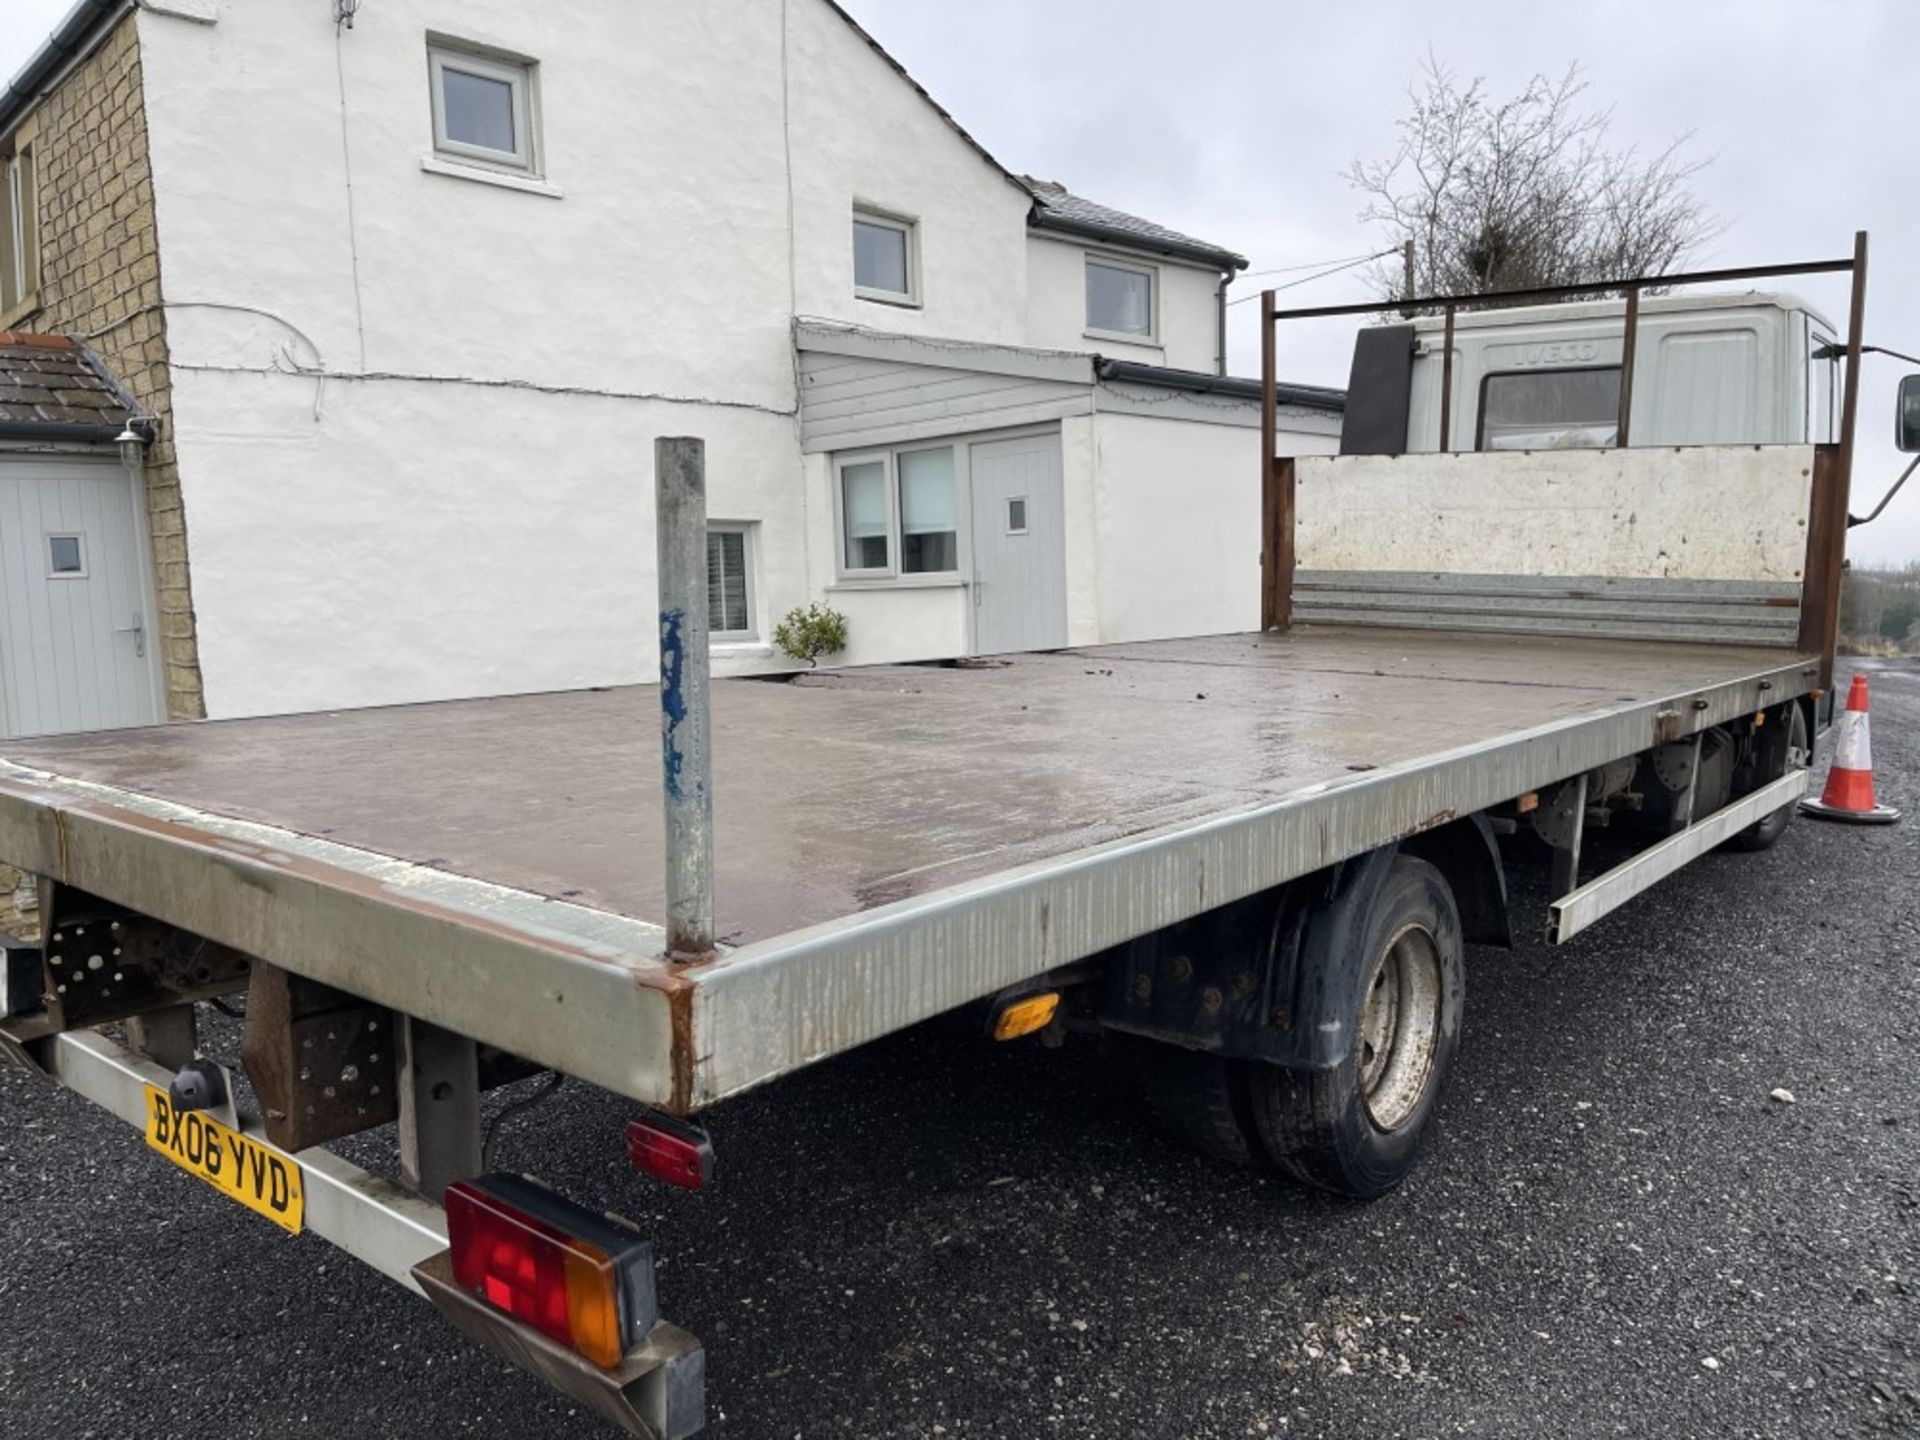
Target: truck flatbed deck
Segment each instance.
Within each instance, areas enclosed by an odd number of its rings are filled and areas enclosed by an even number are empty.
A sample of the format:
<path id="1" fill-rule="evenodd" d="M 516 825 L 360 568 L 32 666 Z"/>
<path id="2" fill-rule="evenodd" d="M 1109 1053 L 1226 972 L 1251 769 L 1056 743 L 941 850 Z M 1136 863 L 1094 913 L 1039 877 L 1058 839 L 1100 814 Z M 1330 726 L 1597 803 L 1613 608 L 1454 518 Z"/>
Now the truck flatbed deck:
<path id="1" fill-rule="evenodd" d="M 688 1110 L 1013 983 L 1420 830 L 1811 690 L 1820 658 L 1772 648 L 1328 626 L 1034 654 L 986 664 L 879 667 L 713 686 L 719 958 L 687 967 L 663 961 L 657 691 L 634 687 L 212 723 L 9 743 L 0 771 L 0 854 L 93 894 L 646 1102 Z"/>
<path id="2" fill-rule="evenodd" d="M 1635 360 L 1640 279 L 1629 279 L 1611 434 L 1581 407 L 1573 445 L 1463 452 L 1451 445 L 1456 310 L 1574 291 L 1443 298 L 1438 453 L 1406 453 L 1415 353 L 1403 331 L 1355 359 L 1369 389 L 1335 456 L 1277 454 L 1274 292 L 1264 294 L 1258 633 L 710 684 L 704 442 L 655 437 L 659 685 L 223 722 L 0 746 L 0 859 L 36 881 L 40 943 L 0 943 L 0 1053 L 116 1113 L 181 1166 L 287 1230 L 308 1229 L 424 1295 L 468 1337 L 638 1437 L 686 1440 L 704 1421 L 704 1347 L 659 1312 L 651 1249 L 598 1210 L 490 1168 L 482 1091 L 545 1068 L 657 1108 L 627 1117 L 627 1160 L 657 1181 L 701 1189 L 715 1173 L 715 1137 L 682 1116 L 915 1022 L 981 1001 L 991 1038 L 1119 1036 L 1161 1121 L 1198 1151 L 1364 1200 L 1398 1186 L 1418 1160 L 1463 1036 L 1468 943 L 1508 944 L 1515 928 L 1499 837 L 1527 831 L 1552 854 L 1546 930 L 1558 944 L 1713 848 L 1767 849 L 1799 811 L 1834 671 L 1858 395 L 1867 242 L 1849 259 L 1661 278 L 1658 285 L 1848 271 L 1853 281 L 1838 443 L 1799 432 L 1712 445 L 1634 445 Z M 244 1111 L 223 1062 L 198 1047 L 198 1005 L 244 989 Z M 328 1145 L 391 1123 L 398 1176 L 363 1171 Z M 1582 865 L 1586 829 L 1618 826 L 1606 869 Z M 1863 702 L 1841 721 L 1840 754 L 1865 744 Z M 1140 573 L 1116 583 L 1209 583 Z"/>

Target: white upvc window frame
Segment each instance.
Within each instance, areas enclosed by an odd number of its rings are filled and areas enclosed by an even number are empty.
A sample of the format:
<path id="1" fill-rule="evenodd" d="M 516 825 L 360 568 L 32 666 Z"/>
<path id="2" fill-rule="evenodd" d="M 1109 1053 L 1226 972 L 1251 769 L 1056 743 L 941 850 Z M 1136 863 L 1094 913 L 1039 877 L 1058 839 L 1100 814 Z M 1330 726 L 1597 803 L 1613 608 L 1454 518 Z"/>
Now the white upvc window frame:
<path id="1" fill-rule="evenodd" d="M 707 534 L 737 534 L 742 537 L 741 548 L 744 586 L 744 601 L 747 623 L 744 629 L 720 629 L 715 617 L 709 616 L 710 644 L 732 644 L 756 642 L 761 638 L 758 607 L 759 600 L 756 576 L 757 522 L 716 520 L 708 523 Z"/>
<path id="2" fill-rule="evenodd" d="M 835 573 L 840 579 L 858 581 L 882 581 L 896 579 L 900 573 L 898 494 L 896 468 L 891 449 L 877 449 L 834 455 L 833 492 L 835 560 Z M 876 463 L 881 464 L 887 516 L 887 564 L 880 567 L 853 567 L 848 564 L 846 519 L 845 474 L 847 469 Z"/>
<path id="3" fill-rule="evenodd" d="M 507 175 L 539 179 L 542 175 L 537 94 L 538 63 L 532 59 L 470 45 L 442 36 L 428 35 L 428 71 L 434 155 L 444 162 L 478 168 Z M 512 153 L 456 140 L 446 132 L 444 73 L 449 66 L 458 71 L 507 84 L 510 89 L 516 145 Z"/>
<path id="4" fill-rule="evenodd" d="M 39 200 L 33 143 L 22 142 L 0 156 L 0 210 L 4 210 L 5 236 L 5 273 L 0 278 L 0 328 L 15 329 L 19 321 L 39 309 L 41 235 L 38 212 Z"/>
<path id="5" fill-rule="evenodd" d="M 24 166 L 29 162 L 25 153 L 17 152 L 7 156 L 4 162 L 9 248 L 10 273 L 7 278 L 6 309 L 16 308 L 25 301 L 29 293 L 27 247 L 30 242 L 30 227 L 25 211 L 27 186 L 23 183 Z"/>
<path id="6" fill-rule="evenodd" d="M 1084 333 L 1087 337 L 1120 343 L 1157 347 L 1160 343 L 1163 282 L 1161 267 L 1151 263 L 1094 251 L 1084 251 L 1083 255 L 1082 298 Z M 1149 283 L 1148 328 L 1146 332 L 1111 330 L 1095 326 L 1086 295 L 1089 268 L 1097 265 L 1112 270 L 1144 275 Z"/>
<path id="7" fill-rule="evenodd" d="M 70 530 L 45 532 L 43 543 L 43 555 L 47 579 L 51 581 L 82 580 L 91 577 L 86 532 Z M 74 542 L 76 558 L 78 562 L 77 568 L 69 570 L 56 569 L 53 554 L 53 545 L 56 540 L 70 540 Z"/>
<path id="8" fill-rule="evenodd" d="M 965 440 L 906 441 L 893 446 L 838 454 L 833 457 L 833 504 L 835 531 L 835 575 L 838 582 L 855 586 L 877 585 L 901 588 L 954 586 L 964 583 L 971 564 L 969 445 Z M 904 545 L 900 466 L 901 455 L 936 450 L 949 450 L 953 457 L 955 564 L 951 570 L 909 571 L 903 569 Z M 887 511 L 888 564 L 884 567 L 850 568 L 847 564 L 844 471 L 850 467 L 877 463 L 882 465 Z"/>
<path id="9" fill-rule="evenodd" d="M 921 274 L 918 221 L 914 218 L 856 202 L 852 209 L 848 235 L 850 253 L 853 249 L 854 225 L 863 224 L 896 231 L 903 235 L 907 287 L 904 292 L 866 286 L 859 283 L 856 264 L 854 293 L 857 298 L 901 307 L 918 308 L 921 304 Z"/>

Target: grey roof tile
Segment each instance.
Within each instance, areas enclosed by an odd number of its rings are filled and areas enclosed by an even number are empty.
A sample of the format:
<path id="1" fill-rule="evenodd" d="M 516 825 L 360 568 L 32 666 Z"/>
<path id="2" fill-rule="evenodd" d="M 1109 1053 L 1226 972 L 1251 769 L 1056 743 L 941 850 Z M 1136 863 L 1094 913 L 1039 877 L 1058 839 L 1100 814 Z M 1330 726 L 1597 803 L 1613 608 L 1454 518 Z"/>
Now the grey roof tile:
<path id="1" fill-rule="evenodd" d="M 66 336 L 0 331 L 0 420 L 43 424 L 54 439 L 60 426 L 121 426 L 140 415 L 84 346 Z"/>
<path id="2" fill-rule="evenodd" d="M 1219 265 L 1223 269 L 1244 269 L 1249 262 L 1234 251 L 1076 195 L 1056 183 L 1023 176 L 1035 203 L 1031 221 L 1037 228 L 1054 229 L 1160 253 L 1170 253 Z"/>

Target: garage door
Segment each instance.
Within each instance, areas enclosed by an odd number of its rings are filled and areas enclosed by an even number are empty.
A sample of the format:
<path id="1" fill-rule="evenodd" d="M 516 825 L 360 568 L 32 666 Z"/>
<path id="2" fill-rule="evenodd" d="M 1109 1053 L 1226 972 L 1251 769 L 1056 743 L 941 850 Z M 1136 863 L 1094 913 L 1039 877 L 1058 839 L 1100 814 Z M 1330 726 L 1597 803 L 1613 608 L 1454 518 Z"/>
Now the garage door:
<path id="1" fill-rule="evenodd" d="M 0 455 L 0 738 L 145 725 L 161 721 L 156 668 L 150 655 L 151 611 L 132 481 L 117 461 Z"/>

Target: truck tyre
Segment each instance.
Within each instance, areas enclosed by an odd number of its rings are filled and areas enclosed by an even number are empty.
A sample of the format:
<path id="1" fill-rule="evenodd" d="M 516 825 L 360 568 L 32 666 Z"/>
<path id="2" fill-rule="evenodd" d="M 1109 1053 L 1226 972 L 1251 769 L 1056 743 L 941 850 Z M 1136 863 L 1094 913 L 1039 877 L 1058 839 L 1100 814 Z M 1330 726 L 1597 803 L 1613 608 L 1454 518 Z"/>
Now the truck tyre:
<path id="1" fill-rule="evenodd" d="M 1758 747 L 1753 760 L 1736 778 L 1736 794 L 1743 794 L 1782 777 L 1792 769 L 1809 769 L 1812 758 L 1805 712 L 1798 702 L 1790 705 L 1786 723 L 1773 731 L 1781 740 Z M 1724 848 L 1735 851 L 1756 852 L 1769 849 L 1781 838 L 1799 808 L 1796 802 L 1790 802 L 1727 839 Z"/>
<path id="2" fill-rule="evenodd" d="M 1171 1044 L 1149 1041 L 1140 1043 L 1141 1074 L 1148 1106 L 1163 1129 L 1177 1140 L 1212 1159 L 1239 1166 L 1254 1165 L 1261 1157 L 1247 1086 L 1240 1065 L 1217 1055 L 1185 1050 Z"/>
<path id="3" fill-rule="evenodd" d="M 1350 953 L 1333 963 L 1326 983 L 1344 986 L 1344 1017 L 1353 1040 L 1349 1053 L 1330 1069 L 1292 1069 L 1269 1065 L 1249 1065 L 1247 1075 L 1256 1127 L 1267 1152 L 1284 1171 L 1307 1184 L 1357 1198 L 1374 1198 L 1394 1188 L 1412 1169 L 1458 1047 L 1464 991 L 1463 939 L 1456 901 L 1440 870 L 1423 860 L 1398 855 L 1363 916 L 1353 925 Z"/>

